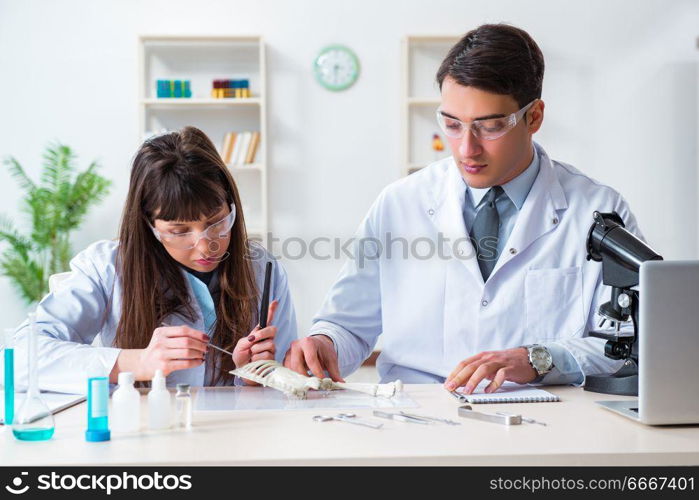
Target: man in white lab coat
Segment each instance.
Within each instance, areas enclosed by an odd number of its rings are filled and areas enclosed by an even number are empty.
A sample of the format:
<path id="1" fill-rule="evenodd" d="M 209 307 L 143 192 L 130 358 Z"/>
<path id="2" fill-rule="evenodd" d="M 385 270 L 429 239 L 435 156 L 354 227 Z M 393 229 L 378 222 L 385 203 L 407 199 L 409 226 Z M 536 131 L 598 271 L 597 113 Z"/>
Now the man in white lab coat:
<path id="1" fill-rule="evenodd" d="M 450 389 L 463 386 L 471 393 L 482 380 L 490 380 L 485 392 L 495 391 L 506 380 L 522 383 L 583 384 L 586 375 L 616 371 L 622 362 L 604 357 L 604 340 L 587 336 L 595 326 L 598 307 L 609 298 L 609 288 L 602 284 L 601 264 L 586 260 L 585 242 L 594 211 L 619 213 L 628 230 L 640 237 L 635 219 L 619 192 L 590 178 L 570 165 L 551 160 L 542 147 L 531 140 L 544 120 L 544 104 L 541 97 L 545 60 L 539 48 L 525 31 L 506 25 L 484 25 L 466 34 L 450 51 L 436 75 L 442 94 L 437 118 L 454 154 L 384 188 L 359 227 L 354 258 L 347 262 L 314 320 L 309 336 L 293 343 L 284 364 L 297 371 L 322 376 L 325 369 L 336 381 L 356 370 L 371 353 L 380 334 L 383 344 L 377 365 L 382 381 L 400 379 L 409 383 L 438 382 Z"/>

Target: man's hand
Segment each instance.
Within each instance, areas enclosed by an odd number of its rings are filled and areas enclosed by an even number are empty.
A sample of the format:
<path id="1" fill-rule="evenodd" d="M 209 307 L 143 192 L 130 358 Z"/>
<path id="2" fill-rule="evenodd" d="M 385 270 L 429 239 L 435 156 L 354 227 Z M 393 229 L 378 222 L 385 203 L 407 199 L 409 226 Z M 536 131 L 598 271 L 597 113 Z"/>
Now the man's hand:
<path id="1" fill-rule="evenodd" d="M 461 361 L 446 379 L 445 384 L 446 389 L 452 391 L 465 385 L 465 394 L 471 394 L 483 379 L 492 380 L 485 390 L 486 394 L 496 391 L 506 380 L 522 384 L 530 382 L 536 378 L 538 374 L 529 362 L 528 350 L 522 347 L 498 351 L 483 352 Z"/>
<path id="2" fill-rule="evenodd" d="M 285 355 L 284 366 L 307 377 L 309 369 L 317 378 L 325 378 L 325 371 L 327 371 L 331 379 L 336 382 L 344 382 L 339 371 L 337 355 L 335 350 L 333 341 L 328 337 L 324 335 L 314 335 L 294 341 Z"/>

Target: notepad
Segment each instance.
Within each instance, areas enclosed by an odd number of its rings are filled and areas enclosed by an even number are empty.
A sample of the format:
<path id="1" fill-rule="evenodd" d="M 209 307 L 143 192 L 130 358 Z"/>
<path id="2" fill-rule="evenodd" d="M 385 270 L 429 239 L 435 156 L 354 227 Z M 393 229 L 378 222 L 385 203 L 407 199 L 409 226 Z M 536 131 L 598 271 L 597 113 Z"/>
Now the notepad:
<path id="1" fill-rule="evenodd" d="M 484 389 L 491 382 L 486 380 L 477 386 L 476 390 L 471 395 L 461 394 L 461 389 L 457 390 L 464 400 L 471 404 L 513 403 L 560 402 L 560 397 L 544 390 L 531 387 L 510 382 L 505 382 L 496 392 L 488 394 L 484 393 Z"/>

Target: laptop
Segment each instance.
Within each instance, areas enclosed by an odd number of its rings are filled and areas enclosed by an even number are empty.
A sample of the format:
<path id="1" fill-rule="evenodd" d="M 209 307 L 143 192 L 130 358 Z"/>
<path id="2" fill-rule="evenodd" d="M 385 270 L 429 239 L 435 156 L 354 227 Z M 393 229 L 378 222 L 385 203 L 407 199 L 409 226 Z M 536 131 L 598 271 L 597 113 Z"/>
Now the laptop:
<path id="1" fill-rule="evenodd" d="M 639 288 L 640 301 L 639 322 L 639 396 L 637 400 L 617 401 L 597 401 L 601 406 L 642 423 L 652 425 L 699 424 L 699 261 L 648 261 L 641 264 Z"/>

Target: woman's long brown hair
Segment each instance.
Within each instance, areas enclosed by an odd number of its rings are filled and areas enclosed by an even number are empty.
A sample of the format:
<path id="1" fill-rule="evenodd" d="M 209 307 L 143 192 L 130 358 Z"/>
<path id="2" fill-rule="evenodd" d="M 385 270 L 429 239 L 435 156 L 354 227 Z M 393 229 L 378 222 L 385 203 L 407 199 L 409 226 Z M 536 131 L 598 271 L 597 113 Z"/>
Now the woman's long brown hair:
<path id="1" fill-rule="evenodd" d="M 155 217 L 164 220 L 193 221 L 212 216 L 233 202 L 237 213 L 228 249 L 230 256 L 219 264 L 220 301 L 215 305 L 217 318 L 211 341 L 231 352 L 240 337 L 247 336 L 257 319 L 256 307 L 258 292 L 251 261 L 247 256 L 249 248 L 241 203 L 236 184 L 213 144 L 202 131 L 194 127 L 185 127 L 179 131 L 157 136 L 146 141 L 136 154 L 131 171 L 129 190 L 120 226 L 117 273 L 122 285 L 121 314 L 115 337 L 115 346 L 127 349 L 143 349 L 149 344 L 153 332 L 171 313 L 179 314 L 191 322 L 196 321 L 196 315 L 181 267 L 166 251 L 151 230 Z M 232 377 L 227 372 L 234 368 L 231 357 L 209 348 L 206 359 L 206 385 L 230 384 Z"/>

